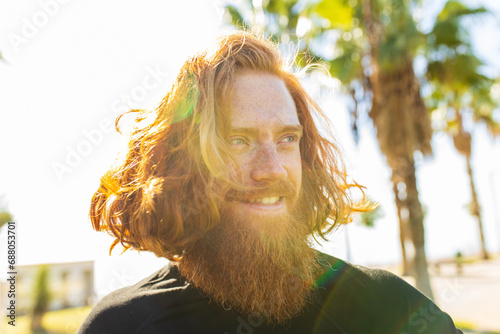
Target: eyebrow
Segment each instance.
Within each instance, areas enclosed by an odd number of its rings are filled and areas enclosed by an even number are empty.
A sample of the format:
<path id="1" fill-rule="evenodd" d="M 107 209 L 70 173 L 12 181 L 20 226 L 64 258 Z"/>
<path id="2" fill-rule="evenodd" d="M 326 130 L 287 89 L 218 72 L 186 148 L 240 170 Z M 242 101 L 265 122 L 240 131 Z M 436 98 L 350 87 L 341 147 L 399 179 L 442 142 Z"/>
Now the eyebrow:
<path id="1" fill-rule="evenodd" d="M 277 131 L 281 133 L 286 132 L 293 132 L 300 133 L 301 136 L 303 132 L 303 126 L 301 125 L 286 125 L 282 127 Z M 238 127 L 240 128 L 231 128 L 231 133 L 237 133 L 242 134 L 255 135 L 258 131 L 258 129 L 256 128 Z"/>

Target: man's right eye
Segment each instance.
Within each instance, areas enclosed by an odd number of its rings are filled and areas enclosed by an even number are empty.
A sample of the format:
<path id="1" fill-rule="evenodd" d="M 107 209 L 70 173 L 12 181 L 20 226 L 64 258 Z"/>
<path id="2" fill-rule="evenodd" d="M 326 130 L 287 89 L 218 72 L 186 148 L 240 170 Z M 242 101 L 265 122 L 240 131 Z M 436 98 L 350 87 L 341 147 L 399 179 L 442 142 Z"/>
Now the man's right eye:
<path id="1" fill-rule="evenodd" d="M 245 144 L 245 140 L 242 138 L 231 138 L 230 141 L 231 144 L 234 145 L 243 145 Z"/>

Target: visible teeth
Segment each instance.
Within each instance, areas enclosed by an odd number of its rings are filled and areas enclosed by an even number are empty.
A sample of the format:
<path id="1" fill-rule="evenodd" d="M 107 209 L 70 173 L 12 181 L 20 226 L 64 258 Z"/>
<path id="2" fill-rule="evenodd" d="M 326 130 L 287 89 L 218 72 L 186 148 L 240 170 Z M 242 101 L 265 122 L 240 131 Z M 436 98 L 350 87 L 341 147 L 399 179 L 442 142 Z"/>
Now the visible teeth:
<path id="1" fill-rule="evenodd" d="M 274 204 L 280 200 L 280 198 L 279 196 L 275 196 L 273 197 L 269 197 L 257 199 L 253 199 L 249 201 L 252 203 L 255 202 L 265 204 Z"/>

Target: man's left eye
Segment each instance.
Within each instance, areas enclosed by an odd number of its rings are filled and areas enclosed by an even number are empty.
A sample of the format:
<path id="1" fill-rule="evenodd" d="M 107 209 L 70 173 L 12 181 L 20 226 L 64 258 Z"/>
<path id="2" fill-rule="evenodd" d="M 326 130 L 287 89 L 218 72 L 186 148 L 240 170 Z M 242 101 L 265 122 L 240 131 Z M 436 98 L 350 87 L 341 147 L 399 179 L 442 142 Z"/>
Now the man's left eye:
<path id="1" fill-rule="evenodd" d="M 293 142 L 297 141 L 297 136 L 293 135 L 288 135 L 290 136 L 285 136 L 282 141 L 283 142 Z"/>

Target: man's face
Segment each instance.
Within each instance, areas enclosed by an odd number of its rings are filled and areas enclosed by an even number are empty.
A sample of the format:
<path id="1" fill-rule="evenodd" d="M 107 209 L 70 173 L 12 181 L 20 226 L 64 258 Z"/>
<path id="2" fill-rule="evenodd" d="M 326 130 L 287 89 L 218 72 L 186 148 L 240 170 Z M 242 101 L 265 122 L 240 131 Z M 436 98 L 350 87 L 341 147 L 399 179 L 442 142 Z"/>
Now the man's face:
<path id="1" fill-rule="evenodd" d="M 283 217 L 290 213 L 300 193 L 302 172 L 299 142 L 302 136 L 302 127 L 299 122 L 295 104 L 283 81 L 275 75 L 247 70 L 236 77 L 234 91 L 231 102 L 231 130 L 229 138 L 231 149 L 239 164 L 244 184 L 249 187 L 248 191 L 237 193 L 233 198 L 229 197 L 230 202 L 229 206 L 231 213 L 241 217 L 254 218 L 261 220 Z M 251 187 L 265 187 L 258 190 L 252 190 Z"/>
<path id="2" fill-rule="evenodd" d="M 248 71 L 237 75 L 231 103 L 231 131 L 229 137 L 232 152 L 239 164 L 239 172 L 233 168 L 232 173 L 240 172 L 245 190 L 232 189 L 227 192 L 220 211 L 220 223 L 212 229 L 187 252 L 183 256 L 180 269 L 183 275 L 188 278 L 200 289 L 217 302 L 233 308 L 238 312 L 263 314 L 269 321 L 286 321 L 300 312 L 311 296 L 311 287 L 314 283 L 317 267 L 314 261 L 314 252 L 306 239 L 309 233 L 303 213 L 303 206 L 298 200 L 301 188 L 301 158 L 299 144 L 302 134 L 302 127 L 299 122 L 294 102 L 283 81 L 274 75 Z"/>

